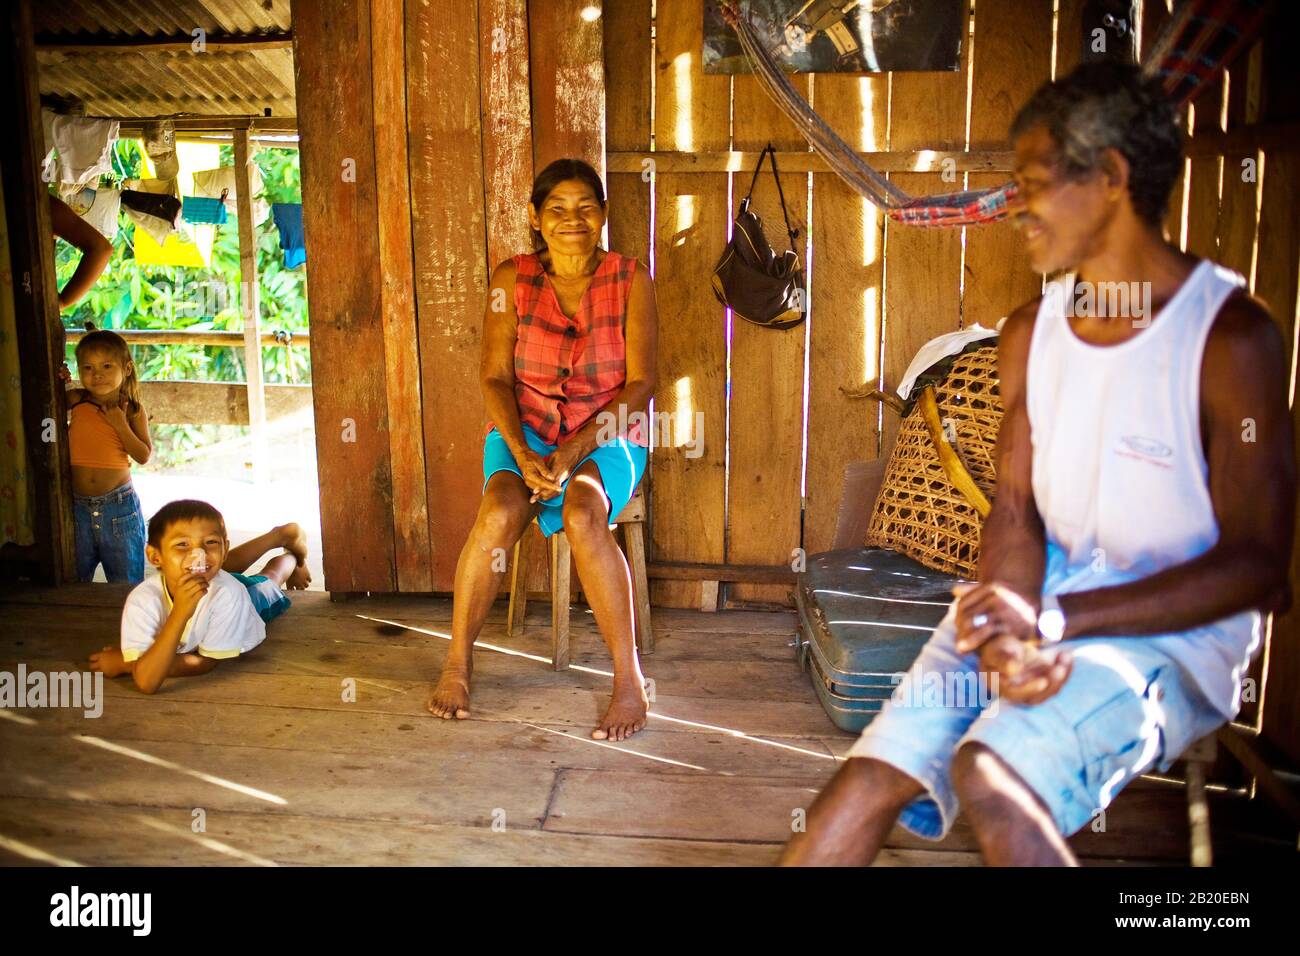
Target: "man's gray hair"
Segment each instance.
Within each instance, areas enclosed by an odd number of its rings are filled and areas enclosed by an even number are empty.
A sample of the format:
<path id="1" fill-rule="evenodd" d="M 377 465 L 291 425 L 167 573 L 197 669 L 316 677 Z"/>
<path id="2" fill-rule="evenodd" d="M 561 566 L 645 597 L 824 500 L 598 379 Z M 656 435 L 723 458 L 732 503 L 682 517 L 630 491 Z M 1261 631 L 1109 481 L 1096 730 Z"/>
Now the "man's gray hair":
<path id="1" fill-rule="evenodd" d="M 1041 86 L 1016 116 L 1009 135 L 1012 141 L 1035 127 L 1044 126 L 1058 145 L 1065 175 L 1076 178 L 1097 170 L 1103 150 L 1113 148 L 1124 156 L 1130 166 L 1128 188 L 1133 207 L 1139 218 L 1156 227 L 1162 222 L 1174 184 L 1183 171 L 1184 131 L 1176 105 L 1166 96 L 1157 81 L 1144 78 L 1136 66 L 1121 63 L 1099 62 L 1083 64 L 1066 76 Z"/>

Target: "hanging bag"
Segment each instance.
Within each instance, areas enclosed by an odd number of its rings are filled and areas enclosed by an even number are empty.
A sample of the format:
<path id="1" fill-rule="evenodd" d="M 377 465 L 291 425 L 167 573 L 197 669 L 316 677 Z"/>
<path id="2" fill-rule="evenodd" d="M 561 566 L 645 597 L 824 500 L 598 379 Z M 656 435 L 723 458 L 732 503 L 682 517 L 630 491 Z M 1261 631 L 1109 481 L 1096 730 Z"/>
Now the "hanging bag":
<path id="1" fill-rule="evenodd" d="M 740 204 L 731 239 L 714 269 L 711 282 L 717 298 L 737 315 L 757 325 L 777 329 L 786 329 L 801 323 L 805 318 L 807 301 L 801 261 L 794 247 L 798 232 L 791 227 L 776 164 L 774 149 L 770 143 L 761 153 L 748 193 Z M 778 256 L 766 240 L 760 219 L 750 208 L 752 193 L 764 160 L 769 154 L 783 213 L 792 248 Z"/>

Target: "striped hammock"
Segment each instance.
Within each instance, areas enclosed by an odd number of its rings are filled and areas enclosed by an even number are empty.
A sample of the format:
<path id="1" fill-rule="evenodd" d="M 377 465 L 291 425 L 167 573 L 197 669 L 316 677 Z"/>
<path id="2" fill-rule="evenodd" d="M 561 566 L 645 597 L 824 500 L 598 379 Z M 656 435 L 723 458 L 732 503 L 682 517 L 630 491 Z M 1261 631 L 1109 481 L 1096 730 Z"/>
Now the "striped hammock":
<path id="1" fill-rule="evenodd" d="M 853 189 L 881 208 L 897 223 L 920 226 L 960 226 L 999 221 L 1006 217 L 1008 200 L 1015 192 L 1014 182 L 988 189 L 914 198 L 871 167 L 826 124 L 798 91 L 763 43 L 737 0 L 721 0 L 719 7 L 724 18 L 736 33 L 747 56 L 771 97 L 802 133 L 816 153 Z M 1170 96 L 1181 105 L 1193 99 L 1254 37 L 1262 25 L 1270 0 L 1185 0 L 1177 8 L 1154 45 L 1144 72 L 1159 79 Z"/>

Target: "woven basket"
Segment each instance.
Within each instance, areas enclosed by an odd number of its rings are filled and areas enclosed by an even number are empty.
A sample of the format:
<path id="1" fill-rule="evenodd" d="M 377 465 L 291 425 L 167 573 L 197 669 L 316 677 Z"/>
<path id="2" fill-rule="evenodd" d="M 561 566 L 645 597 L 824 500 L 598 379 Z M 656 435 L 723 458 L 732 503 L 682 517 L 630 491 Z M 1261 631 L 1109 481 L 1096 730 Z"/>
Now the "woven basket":
<path id="1" fill-rule="evenodd" d="M 931 568 L 974 580 L 977 570 L 982 520 L 976 509 L 948 479 L 917 403 L 903 420 L 872 513 L 865 545 L 895 549 Z M 946 377 L 935 386 L 940 417 L 956 427 L 955 447 L 968 473 L 991 501 L 996 485 L 995 446 L 1003 412 L 997 384 L 997 348 L 995 344 L 976 348 L 956 356 Z"/>

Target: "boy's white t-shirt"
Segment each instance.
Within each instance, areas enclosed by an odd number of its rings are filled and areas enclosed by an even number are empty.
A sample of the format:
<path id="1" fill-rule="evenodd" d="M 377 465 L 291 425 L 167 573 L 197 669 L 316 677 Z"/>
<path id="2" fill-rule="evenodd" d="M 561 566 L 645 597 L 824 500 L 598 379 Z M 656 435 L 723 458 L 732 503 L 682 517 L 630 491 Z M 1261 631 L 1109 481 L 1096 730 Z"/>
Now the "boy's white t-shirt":
<path id="1" fill-rule="evenodd" d="M 255 609 L 245 586 L 230 574 L 221 569 L 214 577 L 187 624 L 176 653 L 196 652 L 209 658 L 222 659 L 236 657 L 253 649 L 266 638 L 265 623 Z M 162 576 L 148 578 L 129 593 L 123 612 L 121 626 L 121 649 L 125 662 L 136 661 L 152 645 L 171 611 L 173 603 Z"/>

